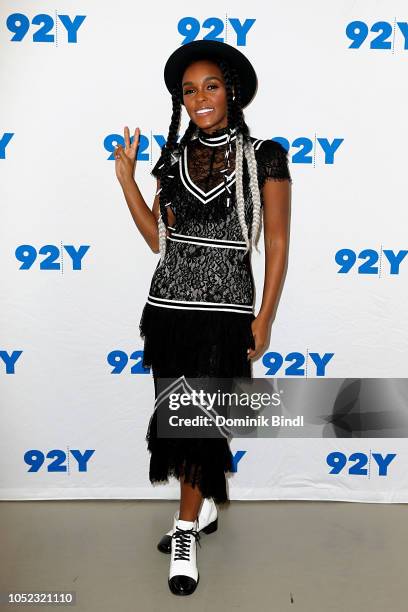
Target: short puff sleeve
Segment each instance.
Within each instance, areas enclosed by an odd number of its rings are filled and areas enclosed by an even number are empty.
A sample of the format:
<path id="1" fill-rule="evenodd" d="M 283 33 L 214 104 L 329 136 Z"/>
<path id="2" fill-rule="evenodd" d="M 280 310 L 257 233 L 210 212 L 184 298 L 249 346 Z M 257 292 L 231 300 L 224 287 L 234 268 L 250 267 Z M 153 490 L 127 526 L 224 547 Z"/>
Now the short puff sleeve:
<path id="1" fill-rule="evenodd" d="M 292 184 L 292 179 L 290 174 L 288 162 L 288 151 L 277 141 L 269 139 L 263 141 L 258 150 L 255 151 L 257 163 L 259 189 L 261 190 L 267 180 L 271 180 L 280 181 L 287 180 Z"/>

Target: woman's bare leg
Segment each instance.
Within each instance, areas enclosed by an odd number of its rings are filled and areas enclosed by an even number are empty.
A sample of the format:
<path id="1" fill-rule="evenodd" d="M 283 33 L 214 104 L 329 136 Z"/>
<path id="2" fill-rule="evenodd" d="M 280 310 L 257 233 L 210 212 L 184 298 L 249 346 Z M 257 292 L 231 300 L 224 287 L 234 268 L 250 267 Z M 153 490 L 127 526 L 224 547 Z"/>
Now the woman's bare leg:
<path id="1" fill-rule="evenodd" d="M 180 487 L 181 491 L 180 500 L 180 506 L 179 519 L 187 521 L 192 521 L 196 520 L 200 509 L 203 498 L 200 490 L 196 484 L 193 488 L 190 483 L 186 482 L 181 474 L 180 479 Z"/>

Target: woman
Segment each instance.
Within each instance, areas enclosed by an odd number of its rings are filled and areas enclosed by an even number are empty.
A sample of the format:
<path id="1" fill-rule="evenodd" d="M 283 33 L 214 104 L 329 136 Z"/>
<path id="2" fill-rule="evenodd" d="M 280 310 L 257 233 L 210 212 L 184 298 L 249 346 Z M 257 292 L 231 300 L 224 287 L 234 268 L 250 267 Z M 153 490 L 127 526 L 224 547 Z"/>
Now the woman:
<path id="1" fill-rule="evenodd" d="M 119 145 L 115 150 L 115 169 L 134 221 L 152 250 L 160 255 L 140 322 L 140 332 L 144 340 L 144 367 L 152 367 L 157 399 L 160 380 L 184 377 L 251 377 L 251 361 L 263 353 L 283 276 L 287 253 L 290 182 L 286 151 L 278 142 L 251 137 L 242 110 L 252 100 L 257 88 L 256 74 L 249 60 L 237 49 L 217 41 L 196 41 L 178 48 L 167 61 L 164 72 L 165 83 L 172 96 L 173 111 L 166 144 L 152 172 L 157 179 L 157 191 L 151 211 L 145 202 L 133 178 L 140 129 L 136 128 L 132 145 L 129 130 L 125 127 L 125 150 Z M 151 417 L 146 438 L 151 454 L 149 476 L 151 482 L 167 482 L 170 475 L 179 479 L 181 490 L 180 508 L 174 517 L 173 528 L 160 540 L 159 549 L 171 554 L 168 584 L 173 594 L 188 595 L 194 591 L 199 581 L 196 553 L 201 531 L 209 533 L 217 528 L 217 505 L 228 501 L 225 475 L 233 469 L 232 455 L 226 438 L 164 438 L 157 434 L 157 406 Z M 263 213 L 265 244 L 265 277 L 261 309 L 254 317 L 254 288 L 250 258 L 252 246 L 256 246 Z M 191 118 L 185 133 L 177 143 L 182 104 Z"/>

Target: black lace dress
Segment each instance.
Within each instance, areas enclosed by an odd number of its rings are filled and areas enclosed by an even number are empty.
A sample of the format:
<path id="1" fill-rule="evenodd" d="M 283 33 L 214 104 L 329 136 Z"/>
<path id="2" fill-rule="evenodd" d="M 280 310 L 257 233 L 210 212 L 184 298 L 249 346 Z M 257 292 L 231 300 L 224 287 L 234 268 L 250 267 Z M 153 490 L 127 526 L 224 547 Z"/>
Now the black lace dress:
<path id="1" fill-rule="evenodd" d="M 222 171 L 225 167 L 225 156 L 227 145 L 227 128 L 221 128 L 210 135 L 200 130 L 180 154 L 173 154 L 171 172 L 171 207 L 176 219 L 169 232 L 164 263 L 156 267 L 140 322 L 140 333 L 144 341 L 143 366 L 152 368 L 157 398 L 157 378 L 200 377 L 251 377 L 251 361 L 247 359 L 247 349 L 254 346 L 251 324 L 254 318 L 254 286 L 249 253 L 245 253 L 245 245 L 235 206 L 235 137 L 231 139 L 230 166 L 227 176 L 231 194 L 228 203 Z M 198 486 L 204 497 L 212 497 L 217 504 L 228 501 L 225 473 L 233 471 L 232 456 L 227 438 L 164 438 L 157 435 L 157 408 L 151 416 L 146 436 L 150 458 L 149 478 L 151 482 L 168 482 L 169 475 L 179 478 L 182 473 L 186 481 Z M 262 187 L 266 180 L 290 180 L 286 150 L 276 141 L 251 138 L 254 146 L 262 205 Z M 248 169 L 244 159 L 243 180 L 246 223 L 251 236 L 252 208 Z M 154 177 L 160 176 L 161 156 L 152 171 Z"/>

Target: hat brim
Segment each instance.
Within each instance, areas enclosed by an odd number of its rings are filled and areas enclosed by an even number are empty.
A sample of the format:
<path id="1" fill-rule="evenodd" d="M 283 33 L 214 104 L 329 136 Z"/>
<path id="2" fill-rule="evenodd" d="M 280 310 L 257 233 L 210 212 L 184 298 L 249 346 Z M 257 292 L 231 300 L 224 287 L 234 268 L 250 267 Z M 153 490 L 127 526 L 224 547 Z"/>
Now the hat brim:
<path id="1" fill-rule="evenodd" d="M 165 64 L 164 73 L 164 78 L 166 86 L 170 93 L 177 87 L 182 87 L 182 78 L 185 70 L 192 61 L 202 59 L 224 59 L 237 70 L 241 86 L 241 103 L 243 108 L 249 104 L 255 95 L 257 88 L 257 75 L 251 63 L 245 55 L 234 47 L 225 43 L 219 41 L 205 40 L 197 40 L 181 46 L 172 53 Z"/>

